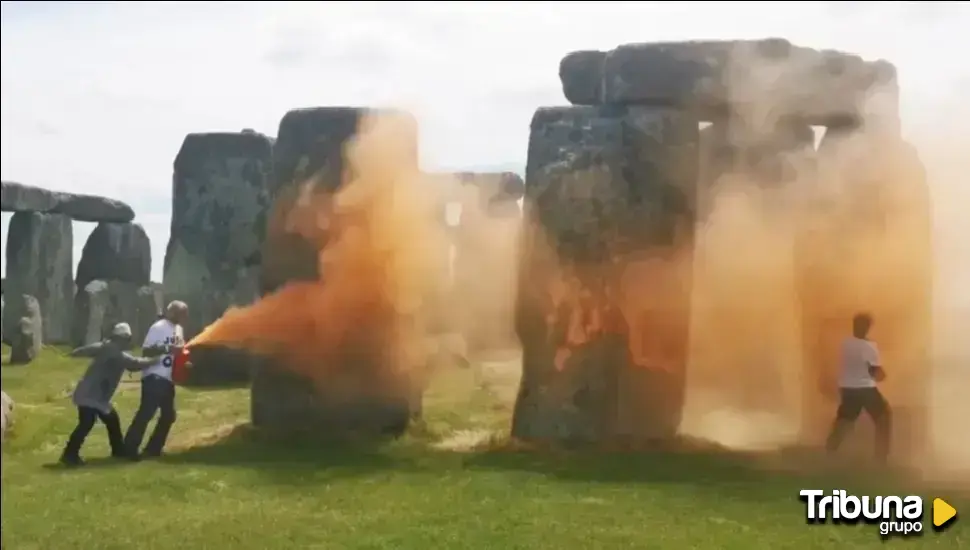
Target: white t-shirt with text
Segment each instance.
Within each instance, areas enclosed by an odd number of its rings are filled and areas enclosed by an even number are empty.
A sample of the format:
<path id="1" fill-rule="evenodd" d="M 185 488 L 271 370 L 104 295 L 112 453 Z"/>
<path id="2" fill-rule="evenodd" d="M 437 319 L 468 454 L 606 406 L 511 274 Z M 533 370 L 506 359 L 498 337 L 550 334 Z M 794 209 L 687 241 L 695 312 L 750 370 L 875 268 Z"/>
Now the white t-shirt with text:
<path id="1" fill-rule="evenodd" d="M 161 319 L 153 324 L 149 329 L 142 347 L 146 348 L 160 345 L 183 346 L 184 340 L 182 327 L 166 319 Z M 158 357 L 154 364 L 143 371 L 143 377 L 151 375 L 157 376 L 172 381 L 172 368 L 174 360 L 174 354 L 166 354 Z"/>
<path id="2" fill-rule="evenodd" d="M 842 369 L 840 381 L 840 388 L 867 388 L 876 387 L 876 382 L 870 373 L 870 367 L 882 366 L 877 346 L 871 341 L 854 337 L 848 337 L 842 343 L 841 355 Z"/>

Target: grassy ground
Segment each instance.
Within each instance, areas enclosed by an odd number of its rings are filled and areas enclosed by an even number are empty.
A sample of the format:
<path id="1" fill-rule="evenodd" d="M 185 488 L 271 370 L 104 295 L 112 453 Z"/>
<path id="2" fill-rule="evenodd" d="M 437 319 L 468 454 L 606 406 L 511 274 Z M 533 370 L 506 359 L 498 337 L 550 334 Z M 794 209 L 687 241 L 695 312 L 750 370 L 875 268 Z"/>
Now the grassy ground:
<path id="1" fill-rule="evenodd" d="M 595 454 L 591 452 L 472 451 L 468 449 L 507 427 L 517 375 L 510 364 L 486 364 L 475 370 L 452 370 L 438 375 L 426 399 L 427 425 L 402 440 L 379 448 L 335 449 L 309 445 L 270 445 L 243 427 L 249 411 L 246 390 L 179 391 L 179 416 L 165 460 L 125 465 L 98 458 L 108 453 L 103 428 L 97 426 L 84 450 L 90 465 L 74 471 L 44 466 L 55 461 L 76 417 L 68 395 L 84 364 L 50 349 L 27 367 L 2 367 L 2 386 L 17 402 L 15 434 L 4 444 L 2 464 L 2 536 L 9 550 L 216 549 L 372 548 L 591 549 L 771 549 L 921 547 L 953 549 L 970 546 L 970 529 L 958 522 L 945 533 L 926 532 L 920 539 L 881 541 L 876 526 L 807 526 L 797 494 L 800 488 L 835 488 L 893 494 L 906 490 L 883 476 L 878 480 L 771 473 L 742 458 L 712 453 Z M 125 424 L 131 418 L 138 394 L 135 381 L 125 381 L 116 402 Z M 961 507 L 967 500 L 923 493 L 947 498 Z"/>

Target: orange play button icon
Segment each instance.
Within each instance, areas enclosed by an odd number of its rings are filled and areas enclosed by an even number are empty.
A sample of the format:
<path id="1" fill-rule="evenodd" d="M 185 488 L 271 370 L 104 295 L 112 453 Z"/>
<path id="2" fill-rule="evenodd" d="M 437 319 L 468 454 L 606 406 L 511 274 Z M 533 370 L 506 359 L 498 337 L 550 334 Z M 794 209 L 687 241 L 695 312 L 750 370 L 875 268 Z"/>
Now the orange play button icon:
<path id="1" fill-rule="evenodd" d="M 941 528 L 956 517 L 957 513 L 955 508 L 941 498 L 935 498 L 933 501 L 933 525 L 937 528 Z"/>

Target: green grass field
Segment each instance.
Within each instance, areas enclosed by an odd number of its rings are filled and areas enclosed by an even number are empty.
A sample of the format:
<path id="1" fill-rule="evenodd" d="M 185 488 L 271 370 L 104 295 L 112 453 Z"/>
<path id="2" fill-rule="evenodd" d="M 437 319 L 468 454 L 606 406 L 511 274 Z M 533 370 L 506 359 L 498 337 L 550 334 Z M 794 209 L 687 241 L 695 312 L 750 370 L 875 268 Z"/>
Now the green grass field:
<path id="1" fill-rule="evenodd" d="M 244 427 L 248 417 L 247 390 L 179 391 L 179 416 L 164 460 L 131 464 L 106 460 L 107 446 L 102 426 L 96 426 L 83 452 L 90 464 L 74 471 L 51 467 L 76 419 L 68 395 L 85 364 L 48 348 L 33 365 L 2 368 L 2 386 L 17 402 L 16 425 L 2 452 L 2 546 L 8 550 L 219 549 L 458 549 L 739 549 L 879 548 L 890 547 L 957 549 L 970 547 L 970 527 L 958 520 L 946 533 L 925 532 L 921 538 L 882 541 L 875 526 L 807 526 L 797 494 L 800 488 L 835 488 L 893 494 L 910 491 L 886 475 L 784 474 L 756 467 L 750 458 L 713 452 L 621 453 L 513 451 L 493 443 L 507 429 L 517 377 L 513 363 L 478 365 L 479 369 L 452 370 L 438 374 L 426 398 L 426 423 L 404 439 L 378 448 L 330 448 L 318 445 L 267 443 Z M 139 392 L 136 381 L 124 381 L 116 400 L 124 425 L 131 419 Z M 925 496 L 943 496 L 961 508 L 967 497 L 921 493 Z"/>

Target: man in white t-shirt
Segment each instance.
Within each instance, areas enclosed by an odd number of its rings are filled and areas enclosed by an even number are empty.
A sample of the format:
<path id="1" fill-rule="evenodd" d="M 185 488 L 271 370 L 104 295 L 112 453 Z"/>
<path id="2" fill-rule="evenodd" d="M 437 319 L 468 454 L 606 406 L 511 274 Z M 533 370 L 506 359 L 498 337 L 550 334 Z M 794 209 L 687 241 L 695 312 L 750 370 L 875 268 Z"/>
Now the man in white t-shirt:
<path id="1" fill-rule="evenodd" d="M 842 344 L 840 386 L 841 400 L 833 427 L 827 442 L 827 449 L 831 452 L 836 451 L 860 414 L 864 409 L 873 420 L 876 430 L 875 452 L 878 460 L 885 462 L 889 455 L 892 424 L 891 411 L 887 402 L 877 387 L 877 383 L 885 378 L 885 372 L 882 367 L 877 346 L 867 336 L 872 324 L 872 318 L 867 314 L 857 314 L 853 319 L 853 336 L 845 339 Z"/>
<path id="2" fill-rule="evenodd" d="M 168 437 L 170 430 L 176 419 L 175 402 L 175 388 L 172 378 L 172 370 L 175 356 L 185 344 L 182 326 L 187 318 L 188 308 L 184 302 L 174 301 L 167 306 L 164 317 L 156 322 L 149 329 L 142 347 L 143 356 L 156 358 L 155 363 L 143 370 L 140 405 L 128 429 L 124 439 L 126 453 L 129 458 L 136 460 L 142 457 L 155 457 L 160 456 Z M 156 411 L 160 413 L 154 429 L 145 448 L 141 451 L 141 444 L 148 425 L 155 415 Z"/>

